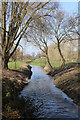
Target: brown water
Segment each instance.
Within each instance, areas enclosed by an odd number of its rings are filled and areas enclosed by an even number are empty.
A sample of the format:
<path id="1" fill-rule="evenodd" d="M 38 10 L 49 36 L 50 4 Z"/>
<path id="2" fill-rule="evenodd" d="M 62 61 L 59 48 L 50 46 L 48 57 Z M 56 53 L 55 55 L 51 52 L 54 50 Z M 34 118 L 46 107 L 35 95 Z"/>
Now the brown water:
<path id="1" fill-rule="evenodd" d="M 65 118 L 77 118 L 79 117 L 78 106 L 73 103 L 72 99 L 71 99 L 59 89 L 55 87 L 54 82 L 53 84 L 54 79 L 51 77 L 45 74 L 44 70 L 41 67 L 32 65 L 32 71 L 33 73 L 29 84 L 22 90 L 21 95 L 25 97 L 26 99 L 29 98 L 31 99 L 33 105 L 34 104 L 35 104 L 37 108 L 37 111 L 34 112 L 34 116 L 35 115 L 39 118 L 63 118 L 65 120 Z"/>

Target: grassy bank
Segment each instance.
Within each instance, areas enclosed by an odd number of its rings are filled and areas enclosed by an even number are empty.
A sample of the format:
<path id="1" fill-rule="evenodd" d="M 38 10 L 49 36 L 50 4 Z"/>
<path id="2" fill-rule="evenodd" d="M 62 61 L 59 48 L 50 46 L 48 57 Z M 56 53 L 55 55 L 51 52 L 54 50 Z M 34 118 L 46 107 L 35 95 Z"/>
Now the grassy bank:
<path id="1" fill-rule="evenodd" d="M 80 73 L 80 66 L 79 66 L 76 64 L 72 65 L 71 66 L 69 65 L 68 64 L 66 68 L 62 70 L 61 69 L 55 70 L 57 71 L 53 74 L 54 78 L 54 84 L 57 85 L 55 86 L 59 88 L 64 92 L 71 98 L 72 98 L 74 102 L 78 105 L 80 105 L 80 79 L 79 81 Z"/>

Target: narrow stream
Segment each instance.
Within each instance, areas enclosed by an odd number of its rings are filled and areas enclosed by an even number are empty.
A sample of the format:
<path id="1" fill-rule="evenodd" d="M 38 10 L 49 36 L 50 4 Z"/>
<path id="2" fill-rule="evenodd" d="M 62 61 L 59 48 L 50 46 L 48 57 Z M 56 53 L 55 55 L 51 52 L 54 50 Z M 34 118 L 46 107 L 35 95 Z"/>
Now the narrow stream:
<path id="1" fill-rule="evenodd" d="M 53 84 L 54 79 L 50 76 L 46 75 L 44 71 L 41 67 L 32 65 L 32 71 L 33 73 L 29 84 L 22 90 L 21 95 L 25 97 L 25 98 L 29 97 L 32 101 L 32 103 L 36 105 L 38 109 L 33 113 L 39 118 L 78 118 L 78 106 L 73 103 L 72 99 L 71 99 L 59 89 L 55 87 L 54 82 Z"/>

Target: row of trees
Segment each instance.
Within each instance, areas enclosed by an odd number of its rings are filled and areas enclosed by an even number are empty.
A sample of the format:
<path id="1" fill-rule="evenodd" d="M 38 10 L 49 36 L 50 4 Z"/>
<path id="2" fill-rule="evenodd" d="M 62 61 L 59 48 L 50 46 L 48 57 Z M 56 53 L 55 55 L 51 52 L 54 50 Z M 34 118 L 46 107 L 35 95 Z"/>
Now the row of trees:
<path id="1" fill-rule="evenodd" d="M 49 59 L 48 51 L 48 47 L 50 43 L 51 42 L 55 43 L 55 46 L 57 46 L 59 53 L 63 61 L 62 68 L 64 67 L 65 61 L 65 60 L 60 47 L 63 42 L 69 41 L 74 39 L 74 37 L 77 41 L 76 35 L 75 34 L 73 38 L 73 32 L 77 34 L 77 36 L 79 35 L 76 31 L 76 27 L 74 26 L 77 26 L 76 18 L 70 17 L 71 16 L 66 16 L 66 13 L 62 12 L 59 7 L 59 4 L 55 2 L 32 2 L 26 1 L 28 2 L 9 2 L 2 2 L 2 6 L 1 10 L 2 14 L 1 26 L 2 32 L 2 39 L 1 43 L 2 51 L 2 64 L 3 68 L 8 68 L 8 62 L 11 57 L 15 52 L 17 48 L 19 45 L 20 41 L 26 38 L 27 42 L 31 42 L 39 47 L 39 48 L 44 54 L 51 69 L 53 69 Z M 13 47 L 15 43 L 15 47 L 13 49 Z"/>

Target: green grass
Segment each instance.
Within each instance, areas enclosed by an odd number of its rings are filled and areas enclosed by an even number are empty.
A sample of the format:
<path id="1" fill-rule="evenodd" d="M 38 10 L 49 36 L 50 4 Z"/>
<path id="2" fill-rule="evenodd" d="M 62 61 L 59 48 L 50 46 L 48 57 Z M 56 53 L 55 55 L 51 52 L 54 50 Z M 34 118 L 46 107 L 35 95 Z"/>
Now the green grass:
<path id="1" fill-rule="evenodd" d="M 15 66 L 15 62 L 9 62 L 8 65 L 9 68 L 12 69 L 20 67 L 26 63 L 23 61 L 16 61 L 16 65 Z"/>
<path id="2" fill-rule="evenodd" d="M 43 66 L 47 65 L 46 64 L 46 59 L 44 58 L 39 58 L 41 59 L 36 59 L 29 63 L 32 65 Z"/>
<path id="3" fill-rule="evenodd" d="M 62 61 L 51 61 L 52 66 L 56 68 L 56 67 L 60 67 L 62 63 Z"/>
<path id="4" fill-rule="evenodd" d="M 43 67 L 49 64 L 47 63 L 45 58 L 38 58 L 40 59 L 36 59 L 29 63 L 32 65 L 43 66 Z M 51 61 L 52 66 L 56 68 L 61 66 L 62 62 L 63 61 Z M 73 64 L 77 62 L 76 61 L 72 62 L 70 61 L 66 61 L 66 65 L 64 66 L 68 66 L 75 65 Z"/>
<path id="5" fill-rule="evenodd" d="M 31 61 L 32 60 L 20 61 L 16 61 L 16 65 L 15 67 L 15 62 L 9 62 L 8 65 L 9 68 L 12 69 L 20 67 L 26 63 L 29 64 L 33 65 L 42 66 L 43 67 L 48 65 L 47 60 L 46 62 L 46 58 L 38 58 L 40 59 L 36 59 Z M 52 66 L 56 68 L 60 67 L 62 63 L 62 61 L 51 61 Z M 77 62 L 76 61 L 74 62 L 66 61 L 66 65 L 64 66 L 68 67 L 66 66 L 70 66 L 75 65 L 73 64 Z"/>

